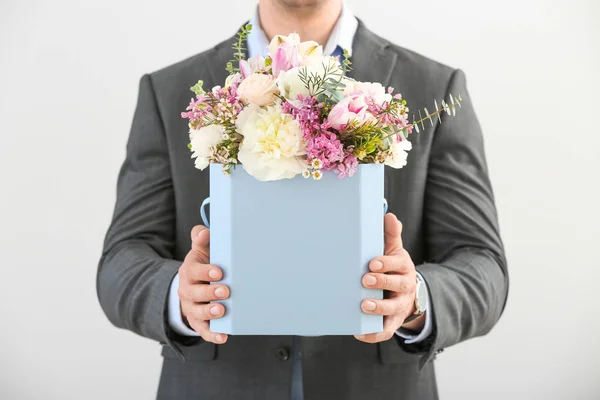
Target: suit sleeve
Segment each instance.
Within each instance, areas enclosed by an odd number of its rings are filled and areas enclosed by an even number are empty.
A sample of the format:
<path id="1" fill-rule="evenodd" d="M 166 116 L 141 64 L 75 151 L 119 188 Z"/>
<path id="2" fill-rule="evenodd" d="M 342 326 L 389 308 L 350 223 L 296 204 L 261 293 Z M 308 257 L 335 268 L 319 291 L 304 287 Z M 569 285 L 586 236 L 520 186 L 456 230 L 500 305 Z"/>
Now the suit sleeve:
<path id="1" fill-rule="evenodd" d="M 97 273 L 97 294 L 102 308 L 110 321 L 117 327 L 127 329 L 145 337 L 170 345 L 181 356 L 174 342 L 178 338 L 169 327 L 167 320 L 167 306 L 170 285 L 182 262 L 173 259 L 175 235 L 175 210 L 173 185 L 167 143 L 163 126 L 158 110 L 150 76 L 145 74 L 140 81 L 138 101 L 127 145 L 126 156 L 118 177 L 116 204 L 111 224 L 106 234 L 104 247 Z"/>
<path id="2" fill-rule="evenodd" d="M 463 99 L 455 117 L 444 116 L 434 135 L 431 152 L 426 187 L 424 221 L 426 241 L 426 263 L 417 267 L 427 284 L 431 300 L 430 306 L 433 317 L 433 334 L 421 361 L 421 365 L 442 349 L 473 337 L 484 335 L 490 331 L 502 314 L 508 294 L 508 272 L 503 246 L 500 236 L 496 210 L 485 157 L 482 132 L 467 92 L 465 74 L 457 69 L 452 75 L 447 92 L 455 96 L 462 95 Z"/>

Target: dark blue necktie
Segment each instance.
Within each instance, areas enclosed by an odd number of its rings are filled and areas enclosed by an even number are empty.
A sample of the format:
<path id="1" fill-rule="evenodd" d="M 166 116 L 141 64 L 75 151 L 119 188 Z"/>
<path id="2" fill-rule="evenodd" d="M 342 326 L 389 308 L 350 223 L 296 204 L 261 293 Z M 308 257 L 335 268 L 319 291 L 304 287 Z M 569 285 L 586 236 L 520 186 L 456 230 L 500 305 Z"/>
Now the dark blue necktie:
<path id="1" fill-rule="evenodd" d="M 343 50 L 338 44 L 334 50 L 331 55 L 332 56 L 340 57 L 339 58 L 339 62 L 342 63 L 345 59 L 343 52 Z"/>

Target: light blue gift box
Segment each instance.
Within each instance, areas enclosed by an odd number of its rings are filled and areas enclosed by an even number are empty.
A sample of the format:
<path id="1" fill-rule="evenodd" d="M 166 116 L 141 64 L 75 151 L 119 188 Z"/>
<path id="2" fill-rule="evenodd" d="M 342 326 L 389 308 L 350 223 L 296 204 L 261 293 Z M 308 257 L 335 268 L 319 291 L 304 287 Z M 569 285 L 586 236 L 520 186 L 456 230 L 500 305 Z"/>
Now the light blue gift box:
<path id="1" fill-rule="evenodd" d="M 239 165 L 228 176 L 223 173 L 221 164 L 210 164 L 210 198 L 203 203 L 202 213 L 207 225 L 204 207 L 210 201 L 210 262 L 222 268 L 224 275 L 222 282 L 230 287 L 230 298 L 222 302 L 227 309 L 224 317 L 210 321 L 210 331 L 237 335 L 352 335 L 379 332 L 383 330 L 382 316 L 363 313 L 360 306 L 365 298 L 382 299 L 382 290 L 365 289 L 362 285 L 362 277 L 368 270 L 369 260 L 383 253 L 384 165 L 367 164 L 359 166 L 354 176 L 340 179 L 332 172 L 324 172 L 322 180 L 306 179 L 299 175 L 295 178 L 262 183 L 250 175 Z"/>

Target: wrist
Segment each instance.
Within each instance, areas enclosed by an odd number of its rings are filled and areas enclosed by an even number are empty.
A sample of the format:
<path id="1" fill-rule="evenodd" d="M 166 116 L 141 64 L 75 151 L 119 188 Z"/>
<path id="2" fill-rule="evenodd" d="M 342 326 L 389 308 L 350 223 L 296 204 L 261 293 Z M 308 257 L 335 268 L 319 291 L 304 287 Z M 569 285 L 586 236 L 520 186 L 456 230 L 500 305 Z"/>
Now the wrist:
<path id="1" fill-rule="evenodd" d="M 424 327 L 426 319 L 426 312 L 416 318 L 408 322 L 404 323 L 401 327 L 402 328 L 413 332 L 417 334 L 421 332 Z"/>
<path id="2" fill-rule="evenodd" d="M 417 271 L 417 283 L 412 306 L 410 313 L 405 319 L 401 327 L 403 329 L 409 330 L 417 333 L 423 330 L 426 320 L 426 314 L 429 302 L 429 297 L 426 284 L 421 275 Z"/>

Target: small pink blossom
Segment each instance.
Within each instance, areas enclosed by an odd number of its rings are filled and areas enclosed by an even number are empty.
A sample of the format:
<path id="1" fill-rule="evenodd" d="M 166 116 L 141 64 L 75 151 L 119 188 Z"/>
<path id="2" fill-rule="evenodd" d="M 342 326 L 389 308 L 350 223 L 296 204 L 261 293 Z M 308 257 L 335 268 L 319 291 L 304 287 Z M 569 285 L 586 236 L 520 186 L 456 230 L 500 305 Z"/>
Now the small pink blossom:
<path id="1" fill-rule="evenodd" d="M 223 88 L 216 86 L 209 92 L 196 96 L 196 99 L 191 99 L 190 103 L 185 112 L 181 113 L 182 118 L 187 118 L 191 127 L 197 129 L 205 125 L 208 121 L 227 126 L 231 124 L 244 107 L 243 103 L 240 99 L 238 93 L 238 86 L 241 79 L 232 79 L 227 87 Z"/>
<path id="2" fill-rule="evenodd" d="M 343 160 L 337 166 L 336 171 L 340 179 L 347 176 L 352 177 L 357 169 L 358 162 L 357 158 L 353 155 L 352 148 L 347 148 L 345 152 Z"/>

